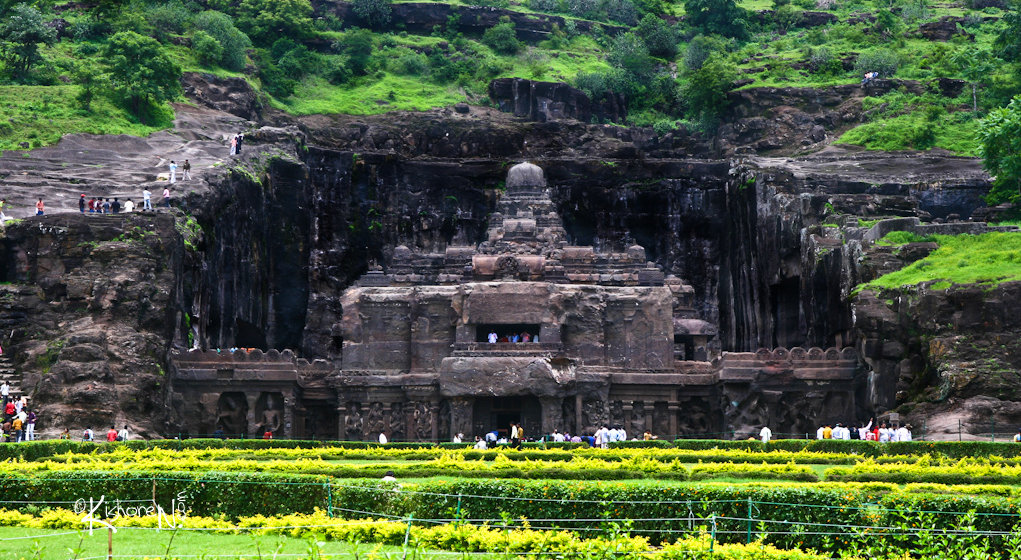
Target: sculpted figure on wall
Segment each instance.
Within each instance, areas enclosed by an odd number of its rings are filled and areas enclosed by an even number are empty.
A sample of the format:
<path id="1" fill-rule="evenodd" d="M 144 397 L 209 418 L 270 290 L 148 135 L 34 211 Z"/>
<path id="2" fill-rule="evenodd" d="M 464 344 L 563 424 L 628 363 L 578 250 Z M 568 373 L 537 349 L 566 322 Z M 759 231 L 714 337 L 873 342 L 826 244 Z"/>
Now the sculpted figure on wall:
<path id="1" fill-rule="evenodd" d="M 623 401 L 612 401 L 610 405 L 609 418 L 609 422 L 611 426 L 624 426 L 624 418 Z"/>
<path id="2" fill-rule="evenodd" d="M 244 394 L 236 392 L 228 392 L 221 395 L 217 403 L 217 417 L 215 428 L 221 429 L 226 434 L 236 435 L 247 434 L 248 430 L 247 418 L 248 408 L 247 401 Z"/>
<path id="3" fill-rule="evenodd" d="M 367 434 L 377 434 L 384 431 L 386 426 L 385 426 L 382 403 L 376 402 L 370 405 L 365 420 L 365 430 Z"/>
<path id="4" fill-rule="evenodd" d="M 345 421 L 345 430 L 347 439 L 353 439 L 360 440 L 365 436 L 363 430 L 364 422 L 360 403 L 349 403 L 347 410 L 348 412 Z"/>
<path id="5" fill-rule="evenodd" d="M 583 419 L 584 426 L 582 428 L 582 433 L 588 435 L 592 434 L 603 425 L 608 423 L 605 402 L 601 400 L 585 400 L 582 405 Z"/>
<path id="6" fill-rule="evenodd" d="M 646 421 L 646 413 L 643 401 L 637 401 L 633 403 L 633 409 L 631 413 L 631 432 L 628 436 L 638 437 L 645 431 Z"/>
<path id="7" fill-rule="evenodd" d="M 707 435 L 714 431 L 709 413 L 709 403 L 699 397 L 682 402 L 679 410 L 678 429 L 680 435 L 711 437 Z M 663 433 L 667 433 L 665 429 Z"/>
<path id="8" fill-rule="evenodd" d="M 563 401 L 562 407 L 563 431 L 573 435 L 577 432 L 576 421 L 576 415 L 575 398 L 568 398 Z"/>
<path id="9" fill-rule="evenodd" d="M 432 439 L 432 419 L 428 404 L 424 402 L 414 403 L 413 417 L 414 439 L 426 441 Z"/>
<path id="10" fill-rule="evenodd" d="M 398 402 L 391 405 L 389 419 L 390 439 L 393 441 L 401 441 L 406 439 L 406 430 L 405 428 L 406 420 L 402 404 Z"/>
<path id="11" fill-rule="evenodd" d="M 260 419 L 260 423 L 258 428 L 260 433 L 270 432 L 276 435 L 280 430 L 282 426 L 283 405 L 282 398 L 278 393 L 263 393 L 262 397 L 263 403 L 263 410 Z"/>

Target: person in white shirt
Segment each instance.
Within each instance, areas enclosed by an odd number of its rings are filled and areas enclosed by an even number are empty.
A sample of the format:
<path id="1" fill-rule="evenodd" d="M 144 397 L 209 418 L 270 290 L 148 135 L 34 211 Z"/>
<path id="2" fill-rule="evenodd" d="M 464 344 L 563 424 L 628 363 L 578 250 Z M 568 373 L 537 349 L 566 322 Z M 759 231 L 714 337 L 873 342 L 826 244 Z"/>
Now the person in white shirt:
<path id="1" fill-rule="evenodd" d="M 169 165 L 170 175 L 170 180 L 169 178 L 170 183 L 176 183 L 176 177 L 177 165 L 175 161 L 172 159 Z"/>
<path id="2" fill-rule="evenodd" d="M 498 339 L 498 337 L 494 330 L 493 332 L 488 333 L 488 342 L 492 344 L 496 343 Z"/>
<path id="3" fill-rule="evenodd" d="M 125 202 L 123 207 L 125 212 L 129 212 L 127 213 L 133 212 L 134 206 L 134 205 L 133 201 L 129 199 Z"/>
<path id="4" fill-rule="evenodd" d="M 554 442 L 564 442 L 565 440 L 564 435 L 559 432 L 558 430 L 554 430 L 553 434 L 552 435 Z"/>
<path id="5" fill-rule="evenodd" d="M 117 437 L 117 441 L 128 441 L 130 436 L 129 430 L 127 425 L 123 425 L 125 426 L 118 432 Z"/>
<path id="6" fill-rule="evenodd" d="M 152 211 L 153 209 L 151 202 L 151 192 L 147 189 L 143 189 L 143 211 Z"/>
<path id="7" fill-rule="evenodd" d="M 886 423 L 882 423 L 880 428 L 879 435 L 879 442 L 890 442 L 893 436 L 894 432 L 891 428 L 888 427 Z"/>
<path id="8" fill-rule="evenodd" d="M 452 439 L 452 443 L 462 443 L 463 434 L 461 433 L 456 433 Z"/>
<path id="9" fill-rule="evenodd" d="M 476 438 L 474 449 L 479 450 L 486 450 L 488 447 L 486 441 L 478 436 L 474 437 Z"/>
<path id="10" fill-rule="evenodd" d="M 384 444 L 388 443 L 388 439 L 385 433 L 381 432 L 379 435 L 378 440 L 380 444 Z"/>
<path id="11" fill-rule="evenodd" d="M 859 435 L 859 439 L 863 441 L 868 439 L 867 435 L 871 430 L 873 423 L 873 419 L 870 419 L 868 424 L 859 428 L 858 427 Z"/>
<path id="12" fill-rule="evenodd" d="M 763 444 L 768 443 L 772 436 L 772 432 L 768 426 L 763 426 L 761 430 L 759 435 Z"/>
<path id="13" fill-rule="evenodd" d="M 824 427 L 819 427 L 817 431 L 817 439 L 820 440 L 824 439 Z"/>
<path id="14" fill-rule="evenodd" d="M 604 449 L 608 448 L 608 444 L 610 440 L 610 430 L 604 425 L 598 430 L 596 435 L 597 441 L 598 446 Z"/>
<path id="15" fill-rule="evenodd" d="M 909 425 L 905 425 L 896 430 L 895 441 L 907 442 L 912 441 L 911 426 Z"/>

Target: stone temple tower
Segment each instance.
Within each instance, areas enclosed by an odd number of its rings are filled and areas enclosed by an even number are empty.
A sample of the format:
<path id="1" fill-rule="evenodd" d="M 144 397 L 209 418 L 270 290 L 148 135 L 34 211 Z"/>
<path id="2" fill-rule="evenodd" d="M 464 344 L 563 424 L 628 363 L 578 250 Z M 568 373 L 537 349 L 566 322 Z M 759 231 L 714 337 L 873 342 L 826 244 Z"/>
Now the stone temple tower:
<path id="1" fill-rule="evenodd" d="M 368 412 L 382 404 L 390 423 L 384 429 L 409 439 L 441 439 L 452 433 L 477 434 L 506 429 L 511 422 L 520 423 L 531 434 L 595 429 L 605 423 L 621 424 L 632 433 L 646 429 L 675 434 L 678 428 L 678 360 L 685 362 L 688 373 L 706 370 L 705 341 L 712 333 L 707 327 L 675 337 L 675 320 L 695 322 L 687 305 L 691 289 L 645 260 L 645 250 L 636 244 L 623 252 L 599 252 L 590 246 L 572 246 L 550 196 L 542 168 L 525 162 L 508 170 L 505 192 L 490 219 L 487 238 L 476 246 L 449 246 L 443 254 L 419 254 L 399 246 L 386 270 L 368 276 L 344 294 L 342 371 L 334 380 L 341 408 L 341 435 L 360 439 L 380 425 L 377 419 L 367 428 Z M 401 411 L 393 423 L 395 406 Z"/>

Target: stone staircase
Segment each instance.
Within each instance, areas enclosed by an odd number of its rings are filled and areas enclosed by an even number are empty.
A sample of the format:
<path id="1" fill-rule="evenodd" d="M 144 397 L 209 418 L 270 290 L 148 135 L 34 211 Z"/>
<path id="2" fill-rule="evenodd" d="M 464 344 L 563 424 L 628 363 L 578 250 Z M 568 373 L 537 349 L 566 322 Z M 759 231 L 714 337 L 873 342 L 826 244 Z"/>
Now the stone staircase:
<path id="1" fill-rule="evenodd" d="M 20 387 L 21 378 L 20 374 L 17 374 L 7 355 L 0 355 L 0 385 L 5 381 L 10 385 L 10 399 L 17 399 L 22 396 L 21 385 Z"/>

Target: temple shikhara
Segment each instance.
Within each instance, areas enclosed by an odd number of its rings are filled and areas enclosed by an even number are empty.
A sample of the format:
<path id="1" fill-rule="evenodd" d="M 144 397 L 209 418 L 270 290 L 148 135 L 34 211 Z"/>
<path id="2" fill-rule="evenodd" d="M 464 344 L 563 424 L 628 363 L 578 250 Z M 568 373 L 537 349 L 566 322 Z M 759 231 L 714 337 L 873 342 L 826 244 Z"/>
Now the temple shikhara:
<path id="1" fill-rule="evenodd" d="M 195 409 L 187 432 L 260 435 L 269 430 L 280 436 L 370 440 L 385 432 L 390 440 L 443 441 L 460 432 L 469 438 L 520 423 L 529 438 L 558 431 L 590 435 L 602 425 L 622 426 L 631 437 L 647 430 L 663 437 L 704 434 L 718 437 L 768 422 L 776 432 L 813 432 L 821 414 L 852 418 L 857 357 L 854 350 L 783 348 L 747 353 L 720 353 L 716 326 L 700 319 L 692 304 L 692 287 L 647 261 L 645 249 L 636 244 L 614 253 L 572 245 L 550 198 L 543 170 L 526 162 L 510 168 L 498 212 L 490 215 L 487 237 L 476 245 L 448 246 L 443 253 L 420 253 L 400 245 L 388 264 L 369 271 L 342 294 L 342 320 L 332 328 L 342 350 L 338 355 L 296 357 L 291 351 L 237 350 L 174 352 L 174 392 Z"/>

